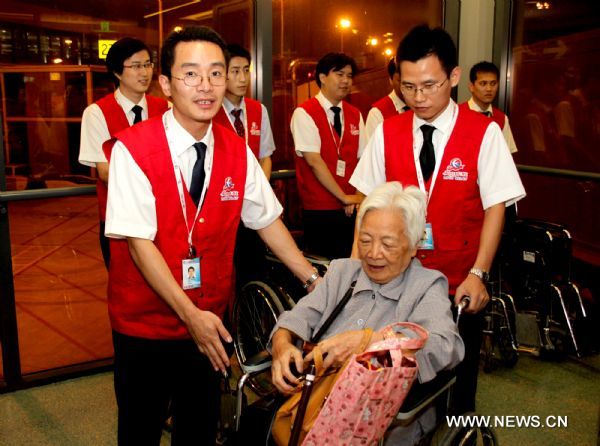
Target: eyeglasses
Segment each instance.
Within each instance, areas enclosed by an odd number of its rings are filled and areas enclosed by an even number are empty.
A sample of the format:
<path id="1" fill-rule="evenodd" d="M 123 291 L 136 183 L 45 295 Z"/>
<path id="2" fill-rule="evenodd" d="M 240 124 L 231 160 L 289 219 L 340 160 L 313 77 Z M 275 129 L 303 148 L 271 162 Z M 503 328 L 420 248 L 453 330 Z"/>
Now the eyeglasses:
<path id="1" fill-rule="evenodd" d="M 123 65 L 124 68 L 128 68 L 133 70 L 136 72 L 140 72 L 143 68 L 144 70 L 153 69 L 155 63 L 151 62 L 147 62 L 145 63 L 137 63 L 129 65 Z"/>
<path id="2" fill-rule="evenodd" d="M 442 86 L 448 81 L 447 77 L 443 82 L 435 84 L 428 84 L 420 88 L 416 88 L 416 86 L 412 85 L 401 85 L 400 89 L 405 96 L 414 97 L 419 91 L 425 96 L 431 96 L 437 93 Z"/>
<path id="3" fill-rule="evenodd" d="M 216 87 L 219 86 L 224 86 L 226 82 L 226 75 L 222 72 L 218 71 L 214 71 L 206 76 L 203 76 L 195 72 L 186 72 L 183 77 L 177 77 L 172 75 L 171 77 L 178 80 L 182 80 L 186 86 L 192 87 L 196 87 L 202 84 L 203 80 L 206 78 L 211 85 Z"/>

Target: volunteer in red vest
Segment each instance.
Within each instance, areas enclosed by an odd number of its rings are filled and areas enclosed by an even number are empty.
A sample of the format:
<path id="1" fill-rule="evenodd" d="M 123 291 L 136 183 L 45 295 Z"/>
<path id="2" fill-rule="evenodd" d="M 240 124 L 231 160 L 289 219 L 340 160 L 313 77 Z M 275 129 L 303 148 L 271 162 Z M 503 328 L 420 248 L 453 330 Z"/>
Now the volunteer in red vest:
<path id="1" fill-rule="evenodd" d="M 249 51 L 237 44 L 231 44 L 227 46 L 230 57 L 226 92 L 222 107 L 215 117 L 214 121 L 232 130 L 245 140 L 258 160 L 267 178 L 270 178 L 272 162 L 271 156 L 275 150 L 275 145 L 271 129 L 268 113 L 265 106 L 258 101 L 245 97 L 251 80 L 250 72 L 251 57 Z"/>
<path id="2" fill-rule="evenodd" d="M 222 107 L 213 120 L 234 132 L 245 140 L 257 159 L 266 177 L 270 178 L 272 164 L 271 156 L 275 150 L 275 146 L 268 114 L 265 106 L 258 101 L 250 98 L 245 98 L 251 79 L 250 71 L 251 57 L 249 51 L 237 44 L 228 44 L 227 49 L 230 56 L 225 96 Z M 267 267 L 265 258 L 266 252 L 265 246 L 255 232 L 240 225 L 238 232 L 235 255 L 236 281 L 239 288 L 243 287 L 247 282 L 263 277 Z"/>
<path id="3" fill-rule="evenodd" d="M 150 51 L 144 42 L 134 38 L 126 37 L 115 42 L 109 50 L 106 59 L 107 70 L 111 73 L 117 89 L 86 108 L 82 116 L 79 161 L 86 166 L 95 167 L 98 175 L 97 192 L 99 204 L 100 228 L 100 245 L 105 263 L 108 269 L 110 254 L 108 239 L 104 236 L 107 185 L 108 179 L 108 161 L 102 149 L 103 143 L 111 138 L 118 132 L 138 122 L 163 113 L 169 107 L 166 100 L 145 94 L 151 84 L 154 64 L 151 60 Z"/>
<path id="4" fill-rule="evenodd" d="M 457 64 L 456 47 L 446 31 L 422 25 L 412 29 L 399 44 L 396 58 L 400 73 L 402 94 L 412 110 L 387 120 L 378 127 L 356 169 L 351 182 L 361 193 L 368 194 L 378 185 L 387 181 L 399 181 L 405 185 L 417 185 L 428 197 L 426 230 L 416 256 L 426 267 L 439 270 L 448 277 L 451 295 L 457 304 L 464 295 L 472 297 L 465 317 L 461 319 L 461 334 L 466 346 L 465 359 L 457 369 L 456 407 L 461 412 L 474 410 L 481 335 L 482 310 L 489 300 L 486 281 L 502 232 L 505 207 L 524 197 L 525 192 L 514 163 L 498 125 L 480 114 L 459 107 L 451 98 L 451 90 L 458 84 L 461 72 Z"/>
<path id="5" fill-rule="evenodd" d="M 356 205 L 363 199 L 348 182 L 365 145 L 363 120 L 359 110 L 344 100 L 349 95 L 352 85 L 352 79 L 357 70 L 355 61 L 350 57 L 342 53 L 329 53 L 319 60 L 316 67 L 316 81 L 320 89 L 319 93 L 296 108 L 291 118 L 291 129 L 294 141 L 296 154 L 296 177 L 303 210 L 304 239 L 307 248 L 310 252 L 328 257 L 332 259 L 350 256 L 353 235 Z"/>
<path id="6" fill-rule="evenodd" d="M 408 110 L 409 108 L 401 98 L 400 81 L 399 73 L 397 71 L 395 57 L 388 62 L 387 70 L 390 78 L 390 83 L 392 87 L 392 91 L 386 96 L 373 103 L 372 107 L 368 114 L 365 125 L 366 139 L 368 141 L 374 132 L 377 126 L 382 123 L 386 119 Z"/>
<path id="7" fill-rule="evenodd" d="M 471 69 L 469 75 L 470 81 L 468 85 L 469 90 L 473 96 L 469 100 L 461 105 L 461 107 L 467 107 L 488 117 L 498 124 L 501 129 L 511 154 L 517 152 L 517 149 L 509 123 L 508 117 L 500 110 L 492 105 L 497 95 L 499 86 L 499 71 L 494 63 L 483 61 L 474 65 Z"/>
<path id="8" fill-rule="evenodd" d="M 117 134 L 110 162 L 106 230 L 106 236 L 127 239 L 129 252 L 113 262 L 120 264 L 109 275 L 109 312 L 113 330 L 115 390 L 118 407 L 118 438 L 121 445 L 159 445 L 162 425 L 170 401 L 173 417 L 172 444 L 215 444 L 217 418 L 219 413 L 219 379 L 230 364 L 223 344 L 233 340 L 221 321 L 232 293 L 232 261 L 236 231 L 241 218 L 246 226 L 256 230 L 274 252 L 309 289 L 314 285 L 318 276 L 299 250 L 279 217 L 282 209 L 254 156 L 243 140 L 227 129 L 211 121 L 221 106 L 226 87 L 227 57 L 224 40 L 209 27 L 191 27 L 169 34 L 163 45 L 159 81 L 164 93 L 172 102 L 173 108 L 162 115 L 148 120 Z"/>

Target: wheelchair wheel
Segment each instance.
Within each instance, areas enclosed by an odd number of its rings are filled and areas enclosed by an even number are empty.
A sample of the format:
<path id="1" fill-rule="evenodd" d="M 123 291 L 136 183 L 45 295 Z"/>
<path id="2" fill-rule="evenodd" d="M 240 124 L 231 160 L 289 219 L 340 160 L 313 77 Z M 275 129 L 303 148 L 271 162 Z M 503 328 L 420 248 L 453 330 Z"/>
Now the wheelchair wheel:
<path id="1" fill-rule="evenodd" d="M 233 321 L 235 329 L 234 344 L 235 352 L 238 360 L 242 365 L 248 359 L 260 352 L 265 350 L 271 330 L 275 325 L 278 317 L 284 310 L 282 303 L 273 289 L 266 283 L 259 281 L 253 281 L 244 285 L 234 304 L 233 313 Z M 274 388 L 265 376 L 257 375 L 249 380 L 250 387 L 260 396 L 264 396 L 272 392 Z"/>
<path id="2" fill-rule="evenodd" d="M 487 427 L 454 426 L 450 427 L 445 422 L 435 430 L 430 446 L 496 446 L 498 442 L 494 431 Z M 477 415 L 473 412 L 464 414 L 464 417 L 473 417 Z"/>

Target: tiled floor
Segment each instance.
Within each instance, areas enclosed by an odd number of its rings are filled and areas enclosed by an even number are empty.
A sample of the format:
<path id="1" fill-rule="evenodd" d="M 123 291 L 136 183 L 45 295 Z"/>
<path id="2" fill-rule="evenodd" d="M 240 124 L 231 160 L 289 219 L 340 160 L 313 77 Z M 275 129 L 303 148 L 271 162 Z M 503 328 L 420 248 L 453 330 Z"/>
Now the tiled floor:
<path id="1" fill-rule="evenodd" d="M 503 446 L 591 446 L 598 443 L 598 418 L 600 406 L 600 356 L 587 357 L 584 363 L 571 361 L 548 362 L 528 356 L 522 356 L 514 369 L 498 369 L 490 374 L 481 373 L 478 395 L 478 410 L 481 415 L 502 416 L 519 415 L 544 417 L 548 415 L 567 416 L 568 427 L 551 429 L 547 428 L 496 428 L 499 444 Z M 96 446 L 116 444 L 116 405 L 113 392 L 112 373 L 108 372 L 8 394 L 0 395 L 0 444 L 15 446 Z M 256 444 L 255 439 L 247 439 L 246 445 Z M 161 444 L 169 444 L 166 433 Z"/>
<path id="2" fill-rule="evenodd" d="M 55 199 L 14 202 L 9 205 L 11 243 L 17 319 L 22 372 L 29 373 L 110 357 L 112 353 L 106 298 L 106 287 L 107 275 L 99 249 L 97 203 L 95 195 Z"/>

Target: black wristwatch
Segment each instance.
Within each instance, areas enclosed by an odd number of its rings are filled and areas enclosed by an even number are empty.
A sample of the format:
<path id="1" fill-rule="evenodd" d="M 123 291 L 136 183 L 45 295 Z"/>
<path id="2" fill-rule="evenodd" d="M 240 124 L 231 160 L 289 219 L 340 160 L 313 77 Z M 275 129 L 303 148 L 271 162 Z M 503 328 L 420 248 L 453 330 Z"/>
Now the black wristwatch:
<path id="1" fill-rule="evenodd" d="M 487 271 L 477 268 L 472 268 L 469 270 L 469 274 L 472 274 L 476 276 L 482 281 L 484 285 L 487 285 L 489 281 L 489 274 Z"/>

